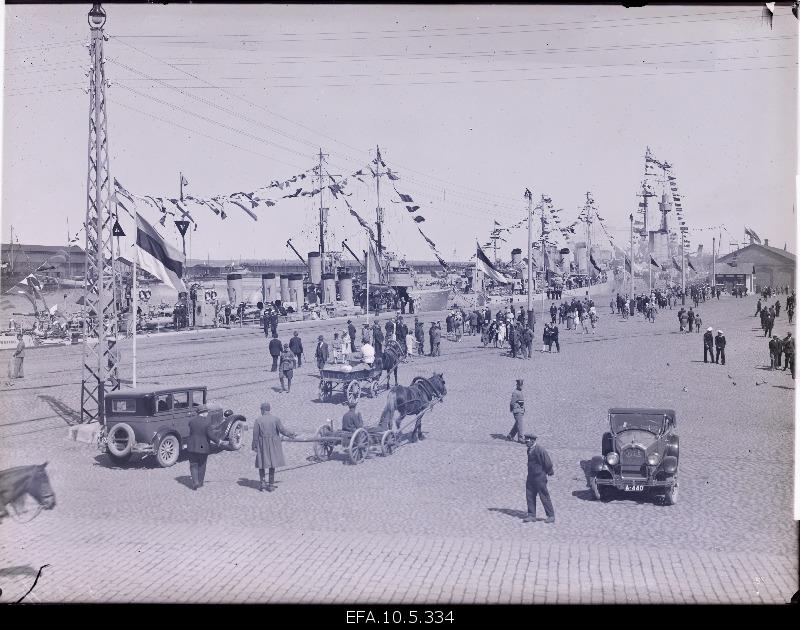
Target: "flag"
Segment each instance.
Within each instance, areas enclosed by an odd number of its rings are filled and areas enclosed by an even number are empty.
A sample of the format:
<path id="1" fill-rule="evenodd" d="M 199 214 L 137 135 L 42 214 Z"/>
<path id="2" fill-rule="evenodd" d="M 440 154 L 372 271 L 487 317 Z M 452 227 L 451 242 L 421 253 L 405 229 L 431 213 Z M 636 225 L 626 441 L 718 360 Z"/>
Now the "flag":
<path id="1" fill-rule="evenodd" d="M 246 207 L 242 204 L 237 201 L 236 201 L 229 197 L 228 201 L 233 204 L 238 206 L 246 212 L 253 220 L 257 221 L 258 219 L 257 215 L 254 214 L 250 209 Z"/>
<path id="2" fill-rule="evenodd" d="M 371 226 L 354 210 L 349 202 L 345 199 L 345 203 L 347 206 L 350 213 L 368 233 L 372 242 L 376 241 L 374 233 Z"/>
<path id="3" fill-rule="evenodd" d="M 393 172 L 389 169 L 387 169 L 387 175 L 391 181 L 398 181 L 400 178 Z"/>
<path id="4" fill-rule="evenodd" d="M 413 216 L 413 220 L 418 223 L 424 222 L 425 220 L 426 219 L 422 216 L 418 215 L 414 217 Z"/>
<path id="5" fill-rule="evenodd" d="M 412 206 L 406 206 L 406 208 L 409 213 L 413 213 L 420 209 L 420 207 L 416 205 Z"/>
<path id="6" fill-rule="evenodd" d="M 368 263 L 368 280 L 370 284 L 376 285 L 381 283 L 381 268 L 380 260 L 376 252 L 373 242 L 369 242 Z"/>
<path id="7" fill-rule="evenodd" d="M 762 10 L 762 21 L 767 21 L 772 30 L 775 6 L 775 2 L 766 2 Z"/>
<path id="8" fill-rule="evenodd" d="M 632 268 L 630 259 L 626 256 L 625 257 L 625 268 L 628 273 L 632 273 Z"/>
<path id="9" fill-rule="evenodd" d="M 696 270 L 691 261 L 687 257 L 687 263 L 689 267 L 690 268 L 694 271 L 696 271 Z"/>
<path id="10" fill-rule="evenodd" d="M 428 237 L 424 234 L 420 228 L 418 228 L 418 230 L 423 237 L 431 248 L 435 251 L 436 251 L 436 244 Z"/>
<path id="11" fill-rule="evenodd" d="M 479 245 L 477 245 L 476 264 L 477 269 L 497 282 L 505 284 L 510 283 L 510 280 L 496 269 L 485 254 Z"/>
<path id="12" fill-rule="evenodd" d="M 185 258 L 179 251 L 167 243 L 157 232 L 138 212 L 136 216 L 137 232 L 137 251 L 138 263 L 141 268 L 179 292 L 187 290 L 182 279 Z"/>
<path id="13" fill-rule="evenodd" d="M 401 200 L 402 201 L 406 203 L 413 203 L 413 199 L 410 195 L 406 195 L 398 192 L 398 194 Z"/>
<path id="14" fill-rule="evenodd" d="M 659 268 L 660 268 L 660 266 L 658 262 L 656 261 L 655 260 L 651 254 L 650 259 L 650 261 L 651 265 L 656 267 Z"/>
<path id="15" fill-rule="evenodd" d="M 675 259 L 675 257 L 672 257 L 672 263 L 676 270 L 681 271 L 681 267 L 678 264 Z"/>
<path id="16" fill-rule="evenodd" d="M 37 278 L 33 274 L 29 274 L 29 275 L 19 282 L 19 284 L 27 286 L 34 290 L 41 290 L 41 285 Z"/>
<path id="17" fill-rule="evenodd" d="M 187 179 L 181 173 L 181 183 L 183 186 L 187 186 L 189 183 Z"/>
<path id="18" fill-rule="evenodd" d="M 594 258 L 592 253 L 590 253 L 589 258 L 590 262 L 595 269 L 599 272 L 601 272 L 600 268 L 597 264 Z"/>

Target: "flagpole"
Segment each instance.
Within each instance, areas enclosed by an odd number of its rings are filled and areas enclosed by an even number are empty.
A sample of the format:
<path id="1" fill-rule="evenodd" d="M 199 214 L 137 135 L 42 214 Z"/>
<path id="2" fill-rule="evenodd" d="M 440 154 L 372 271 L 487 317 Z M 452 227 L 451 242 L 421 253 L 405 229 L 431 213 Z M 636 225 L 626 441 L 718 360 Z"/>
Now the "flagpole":
<path id="1" fill-rule="evenodd" d="M 367 323 L 369 323 L 369 263 L 369 252 L 370 244 L 369 235 L 367 232 L 367 243 L 368 247 L 365 252 L 366 262 L 366 303 L 365 301 L 366 317 Z"/>
<path id="2" fill-rule="evenodd" d="M 532 235 L 533 231 L 532 226 L 533 217 L 532 200 L 532 194 L 530 190 L 526 189 L 525 194 L 528 204 L 528 230 L 527 253 L 527 280 L 528 284 L 527 299 L 527 309 L 528 325 L 530 328 L 533 321 L 533 304 L 532 289 L 533 285 L 532 278 Z"/>
<path id="3" fill-rule="evenodd" d="M 139 299 L 138 294 L 137 271 L 138 247 L 134 242 L 133 271 L 132 285 L 133 299 L 133 330 L 132 353 L 132 387 L 137 388 L 137 336 Z"/>
<path id="4" fill-rule="evenodd" d="M 715 290 L 716 284 L 716 275 L 715 271 L 716 261 L 716 248 L 715 246 L 716 242 L 716 238 L 712 236 L 712 290 Z"/>
<path id="5" fill-rule="evenodd" d="M 629 217 L 630 221 L 630 263 L 631 285 L 631 289 L 630 298 L 633 299 L 635 294 L 634 292 L 635 288 L 634 277 L 634 267 L 633 244 L 633 224 L 634 218 L 632 212 Z"/>

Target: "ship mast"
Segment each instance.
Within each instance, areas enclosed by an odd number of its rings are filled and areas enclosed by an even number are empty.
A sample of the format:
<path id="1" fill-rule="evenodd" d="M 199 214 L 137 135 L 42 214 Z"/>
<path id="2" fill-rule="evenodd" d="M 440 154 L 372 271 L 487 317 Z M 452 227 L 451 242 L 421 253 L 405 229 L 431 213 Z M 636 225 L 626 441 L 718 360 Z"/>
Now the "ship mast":
<path id="1" fill-rule="evenodd" d="M 319 162 L 319 185 L 320 189 L 319 222 L 319 251 L 324 263 L 325 241 L 324 237 L 325 233 L 326 223 L 325 209 L 323 206 L 323 159 L 328 155 L 323 153 L 321 147 L 318 154 Z"/>

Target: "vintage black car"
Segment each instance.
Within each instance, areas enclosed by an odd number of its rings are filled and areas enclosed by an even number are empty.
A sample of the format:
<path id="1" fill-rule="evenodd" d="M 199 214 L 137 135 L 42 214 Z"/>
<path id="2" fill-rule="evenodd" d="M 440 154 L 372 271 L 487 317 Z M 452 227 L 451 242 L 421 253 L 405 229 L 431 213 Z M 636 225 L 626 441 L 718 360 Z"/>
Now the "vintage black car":
<path id="1" fill-rule="evenodd" d="M 676 424 L 675 411 L 671 409 L 651 408 L 611 408 L 608 413 L 610 430 L 602 436 L 602 455 L 592 457 L 589 482 L 596 500 L 608 500 L 616 489 L 625 493 L 642 493 L 648 491 L 662 496 L 666 505 L 675 505 L 678 497 L 678 476 L 679 438 L 675 432 Z"/>
<path id="2" fill-rule="evenodd" d="M 105 395 L 105 432 L 101 443 L 114 464 L 122 464 L 128 461 L 133 453 L 154 454 L 159 465 L 163 467 L 173 466 L 178 460 L 181 450 L 187 447 L 190 420 L 199 415 L 208 415 L 211 419 L 212 434 L 218 447 L 230 450 L 239 450 L 243 442 L 243 434 L 246 427 L 246 418 L 207 401 L 207 388 L 202 386 L 188 387 L 121 390 Z"/>

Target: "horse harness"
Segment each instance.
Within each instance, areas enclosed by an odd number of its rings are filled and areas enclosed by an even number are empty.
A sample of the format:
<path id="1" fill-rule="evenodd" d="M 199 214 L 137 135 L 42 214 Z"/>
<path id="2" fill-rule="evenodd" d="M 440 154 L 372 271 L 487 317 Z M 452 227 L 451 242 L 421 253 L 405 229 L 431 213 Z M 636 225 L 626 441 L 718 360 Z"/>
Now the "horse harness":
<path id="1" fill-rule="evenodd" d="M 441 398 L 441 396 L 437 391 L 429 379 L 419 376 L 413 379 L 408 389 L 414 396 L 405 402 L 402 409 L 398 405 L 398 410 L 404 415 L 415 415 L 420 413 L 435 399 Z"/>

